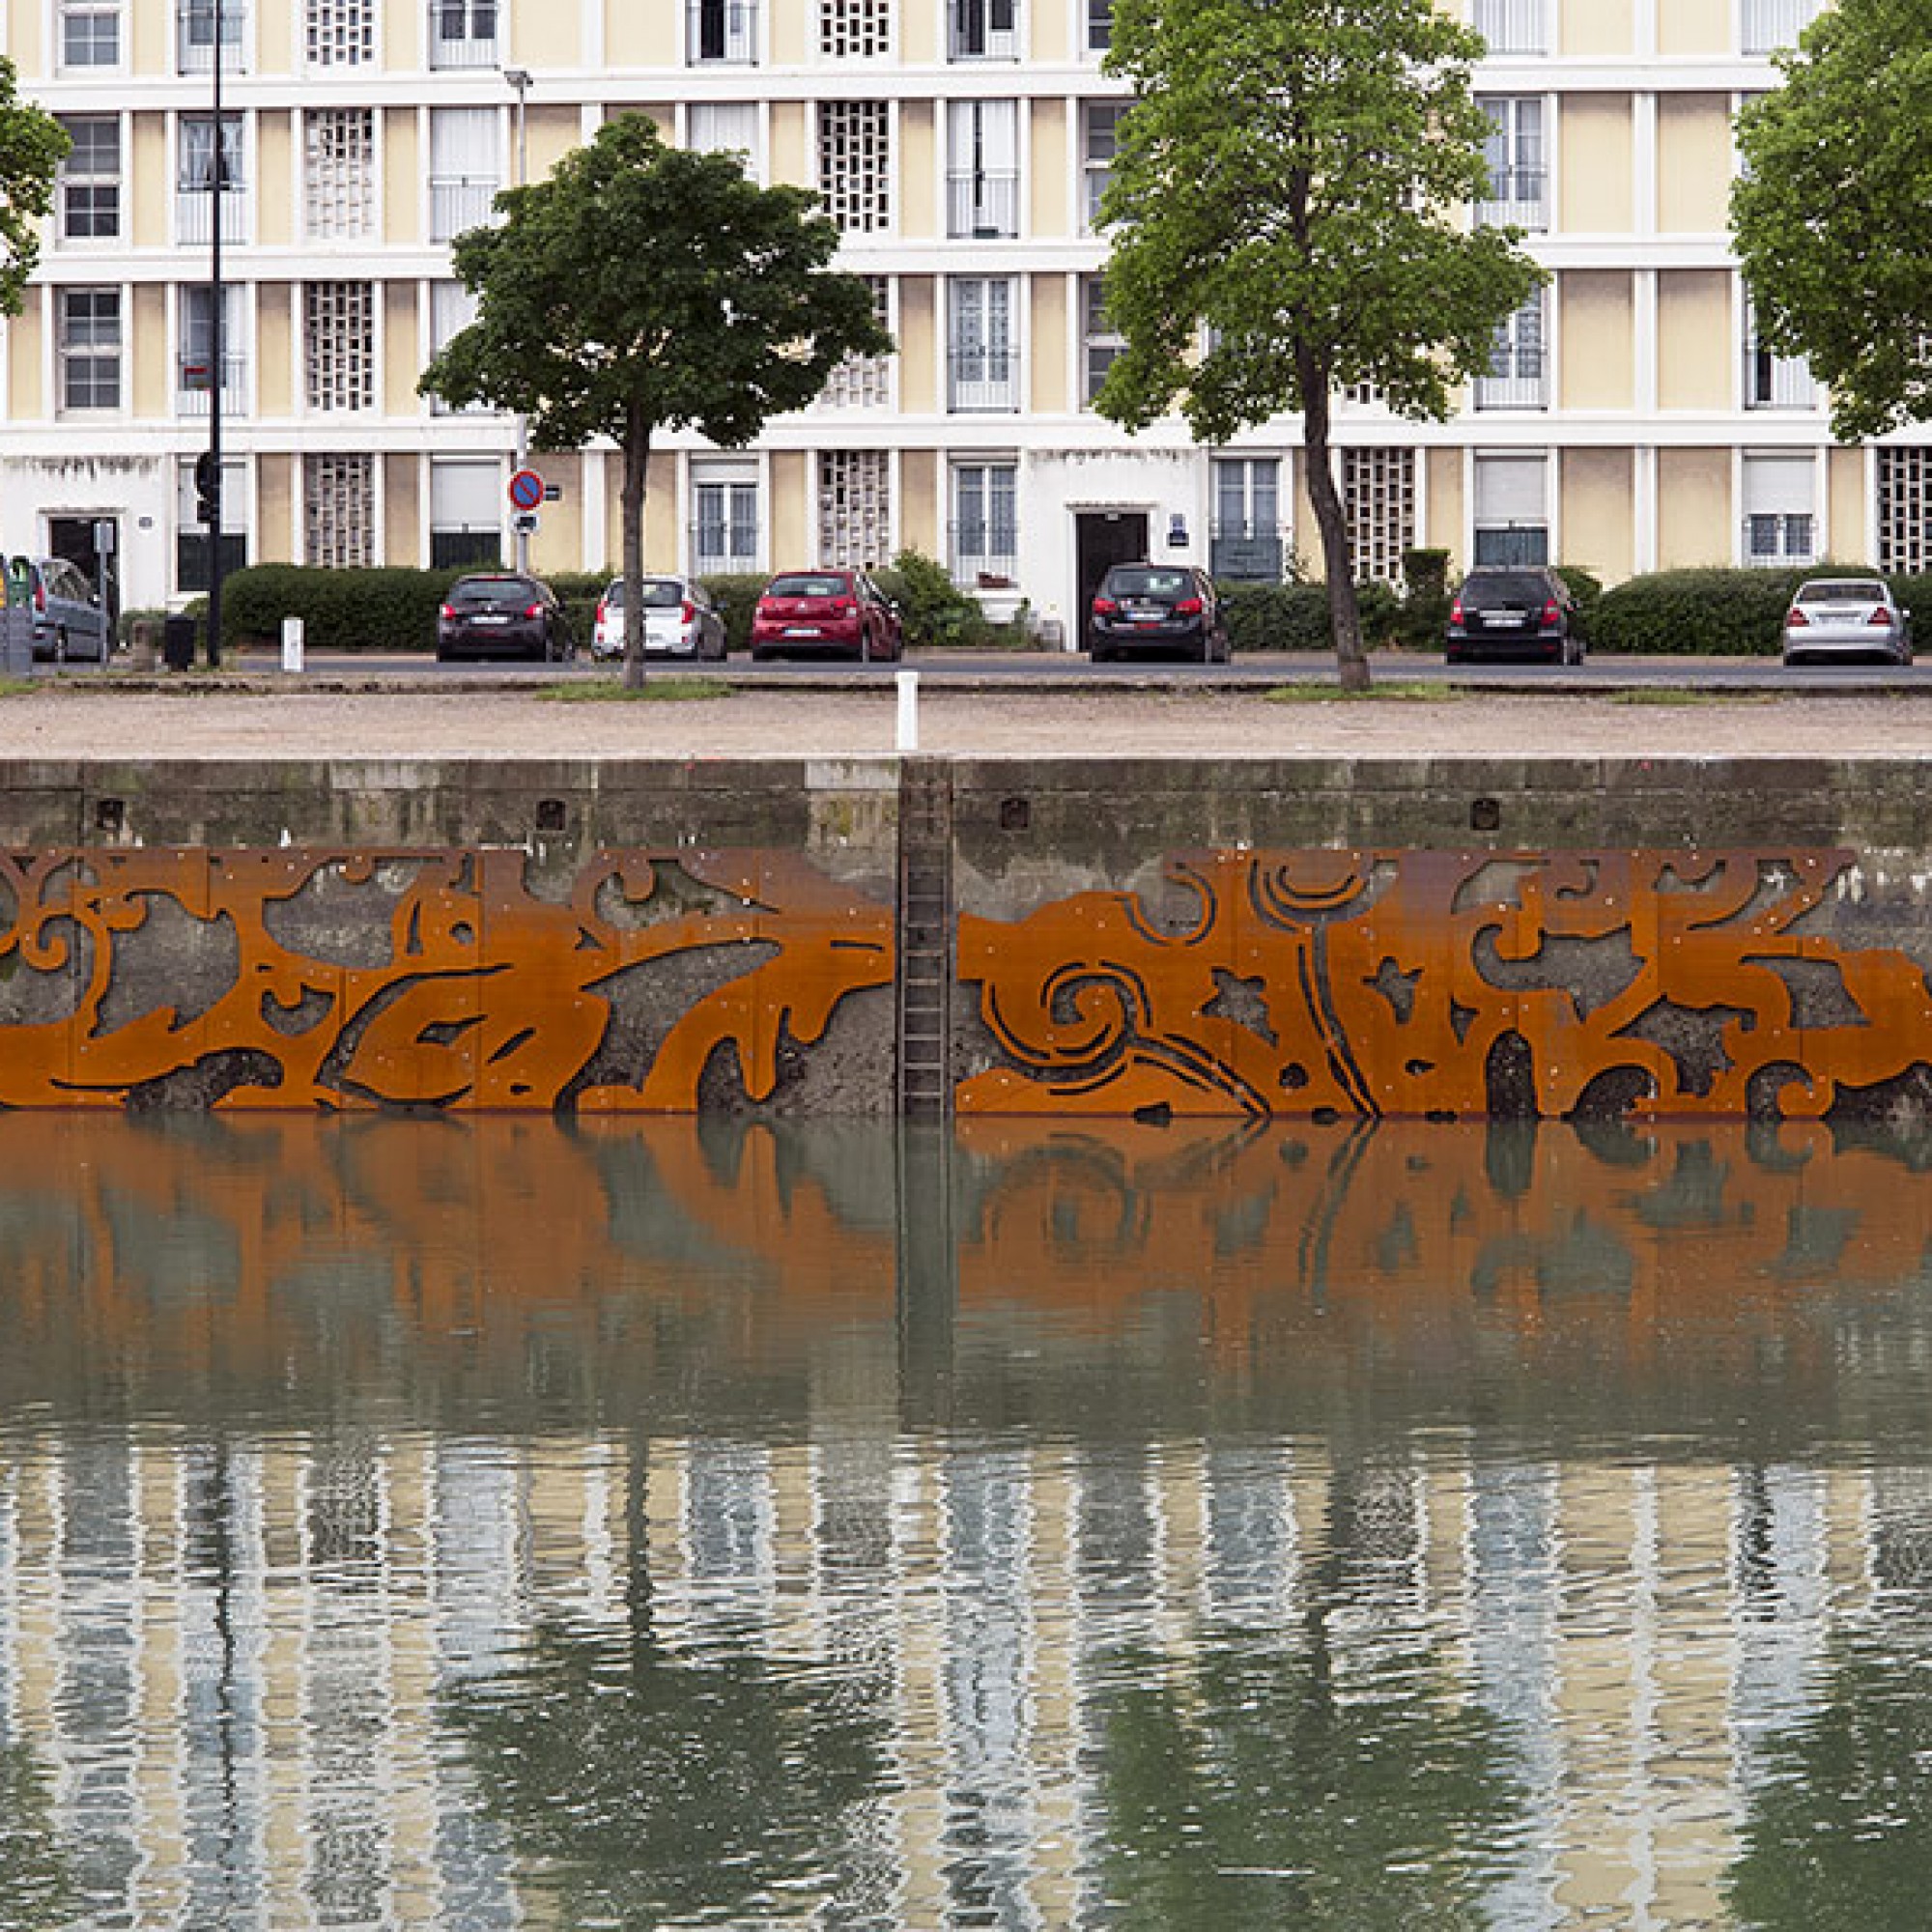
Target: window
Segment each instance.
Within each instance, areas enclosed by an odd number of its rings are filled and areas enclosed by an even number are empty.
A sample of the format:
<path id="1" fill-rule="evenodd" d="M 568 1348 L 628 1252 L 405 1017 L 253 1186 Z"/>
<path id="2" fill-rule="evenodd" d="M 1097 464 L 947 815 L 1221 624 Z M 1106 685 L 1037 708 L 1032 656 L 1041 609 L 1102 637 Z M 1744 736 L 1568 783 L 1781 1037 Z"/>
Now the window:
<path id="1" fill-rule="evenodd" d="M 121 126 L 119 116 L 108 114 L 61 116 L 61 124 L 71 141 L 71 151 L 61 167 L 59 208 L 60 237 L 64 242 L 117 239 L 121 230 Z"/>
<path id="2" fill-rule="evenodd" d="M 375 353 L 373 290 L 368 281 L 321 281 L 303 285 L 304 355 L 304 393 L 308 409 L 323 413 L 373 408 Z"/>
<path id="3" fill-rule="evenodd" d="M 71 288 L 58 291 L 57 303 L 61 406 L 64 411 L 116 410 L 121 406 L 122 300 L 119 289 Z"/>
<path id="4" fill-rule="evenodd" d="M 1743 52 L 1752 55 L 1764 55 L 1795 46 L 1803 31 L 1822 12 L 1822 0 L 1744 0 L 1742 26 Z"/>
<path id="5" fill-rule="evenodd" d="M 1539 289 L 1499 327 L 1490 369 L 1475 384 L 1475 407 L 1479 410 L 1541 409 L 1548 399 L 1544 291 Z"/>
<path id="6" fill-rule="evenodd" d="M 176 588 L 185 594 L 204 591 L 210 586 L 208 527 L 200 522 L 198 492 L 195 486 L 196 459 L 181 459 L 176 466 Z M 224 576 L 246 565 L 248 557 L 246 484 L 248 471 L 242 460 L 224 458 L 221 464 L 220 517 L 222 527 L 221 552 Z"/>
<path id="7" fill-rule="evenodd" d="M 499 463 L 494 458 L 432 459 L 430 466 L 430 567 L 450 568 L 478 564 L 495 565 L 500 561 L 503 482 Z"/>
<path id="8" fill-rule="evenodd" d="M 1479 101 L 1491 121 L 1491 131 L 1485 146 L 1490 178 L 1486 199 L 1477 206 L 1477 220 L 1484 225 L 1515 225 L 1537 232 L 1548 227 L 1544 119 L 1544 100 L 1539 97 L 1488 97 Z"/>
<path id="9" fill-rule="evenodd" d="M 818 127 L 818 185 L 830 213 L 840 230 L 849 234 L 886 232 L 891 226 L 890 103 L 883 101 L 826 101 L 820 105 Z"/>
<path id="10" fill-rule="evenodd" d="M 968 100 L 948 103 L 949 156 L 948 196 L 949 235 L 954 238 L 1012 238 L 1018 235 L 1018 102 L 1011 100 Z"/>
<path id="11" fill-rule="evenodd" d="M 950 25 L 949 45 L 952 59 L 991 59 L 1011 60 L 1018 59 L 1017 0 L 947 0 Z"/>
<path id="12" fill-rule="evenodd" d="M 375 562 L 375 457 L 369 452 L 336 452 L 306 455 L 302 460 L 303 561 L 312 565 L 340 568 L 367 566 Z"/>
<path id="13" fill-rule="evenodd" d="M 1085 222 L 1090 232 L 1098 229 L 1101 199 L 1110 181 L 1118 152 L 1120 128 L 1129 103 L 1120 101 L 1087 101 L 1082 109 Z"/>
<path id="14" fill-rule="evenodd" d="M 1399 584 L 1403 582 L 1403 553 L 1413 546 L 1416 524 L 1416 452 L 1407 448 L 1349 448 L 1340 452 L 1340 486 L 1349 520 L 1350 545 L 1361 579 Z"/>
<path id="15" fill-rule="evenodd" d="M 688 111 L 688 146 L 698 153 L 738 153 L 746 158 L 747 172 L 754 176 L 759 173 L 761 154 L 759 108 L 755 102 L 720 102 L 716 103 L 693 103 Z"/>
<path id="16" fill-rule="evenodd" d="M 1099 274 L 1082 277 L 1083 349 L 1083 402 L 1091 407 L 1112 364 L 1125 348 L 1124 339 L 1115 328 L 1105 310 L 1104 280 Z"/>
<path id="17" fill-rule="evenodd" d="M 1806 358 L 1778 355 L 1762 339 L 1761 327 L 1747 292 L 1744 302 L 1747 336 L 1745 343 L 1744 400 L 1747 410 L 1807 409 L 1814 408 L 1817 394 Z"/>
<path id="18" fill-rule="evenodd" d="M 59 14 L 60 63 L 64 70 L 115 68 L 121 64 L 121 0 L 61 0 Z"/>
<path id="19" fill-rule="evenodd" d="M 211 114 L 183 115 L 178 125 L 177 242 L 182 246 L 207 244 L 213 238 L 213 209 L 220 204 L 223 242 L 238 242 L 244 239 L 247 208 L 243 120 L 240 114 L 223 114 L 220 133 L 218 176 L 214 120 Z"/>
<path id="20" fill-rule="evenodd" d="M 497 108 L 485 107 L 432 108 L 430 120 L 430 241 L 446 243 L 458 234 L 490 221 L 500 180 L 499 147 L 501 120 Z"/>
<path id="21" fill-rule="evenodd" d="M 458 281 L 448 279 L 430 283 L 430 355 L 440 354 L 452 338 L 476 318 L 477 297 Z M 451 413 L 451 406 L 438 396 L 428 400 L 432 413 Z M 494 413 L 483 405 L 468 405 L 456 413 L 480 414 Z"/>
<path id="22" fill-rule="evenodd" d="M 1476 455 L 1473 485 L 1474 511 L 1473 560 L 1476 565 L 1539 565 L 1548 562 L 1548 534 L 1547 501 L 1547 464 L 1542 454 Z"/>
<path id="23" fill-rule="evenodd" d="M 306 0 L 304 26 L 304 50 L 308 67 L 316 69 L 369 65 L 375 57 L 375 25 L 373 0 Z"/>
<path id="24" fill-rule="evenodd" d="M 1744 507 L 1744 560 L 1747 564 L 1770 567 L 1809 564 L 1815 557 L 1815 494 L 1818 469 L 1810 454 L 1745 454 L 1741 472 Z"/>
<path id="25" fill-rule="evenodd" d="M 1878 567 L 1890 575 L 1919 575 L 1932 570 L 1932 448 L 1918 447 L 1881 447 L 1877 452 Z"/>
<path id="26" fill-rule="evenodd" d="M 874 58 L 888 55 L 891 49 L 891 0 L 819 0 L 819 51 L 828 59 Z"/>
<path id="27" fill-rule="evenodd" d="M 819 460 L 819 562 L 868 569 L 894 554 L 891 503 L 890 454 L 884 450 L 822 451 Z"/>
<path id="28" fill-rule="evenodd" d="M 952 469 L 953 572 L 956 581 L 967 587 L 1004 587 L 1011 583 L 1017 570 L 1016 467 L 1010 462 L 960 464 Z"/>
<path id="29" fill-rule="evenodd" d="M 1538 54 L 1548 51 L 1548 0 L 1475 0 L 1474 26 L 1487 42 L 1491 55 Z"/>
<path id="30" fill-rule="evenodd" d="M 497 65 L 497 0 L 430 0 L 428 40 L 430 67 L 440 70 L 489 68 Z"/>
<path id="31" fill-rule="evenodd" d="M 1084 0 L 1086 22 L 1086 46 L 1091 51 L 1106 51 L 1112 44 L 1113 0 Z"/>
<path id="32" fill-rule="evenodd" d="M 1209 550 L 1209 571 L 1216 579 L 1281 582 L 1284 576 L 1285 549 L 1281 517 L 1279 458 L 1216 458 L 1212 464 L 1213 507 Z"/>
<path id="33" fill-rule="evenodd" d="M 760 551 L 759 530 L 759 493 L 756 464 L 749 460 L 694 460 L 691 469 L 693 522 L 691 545 L 694 570 L 700 575 L 748 574 L 757 571 Z"/>
<path id="34" fill-rule="evenodd" d="M 691 63 L 753 63 L 756 57 L 757 14 L 755 0 L 690 0 L 687 16 L 688 57 Z"/>
<path id="35" fill-rule="evenodd" d="M 177 389 L 177 412 L 184 415 L 209 415 L 215 379 L 215 363 L 213 290 L 209 284 L 182 284 L 178 290 L 179 356 Z M 242 334 L 241 289 L 223 286 L 220 371 L 223 411 L 240 410 L 245 358 Z"/>
<path id="36" fill-rule="evenodd" d="M 184 74 L 213 72 L 217 9 L 216 0 L 182 0 L 177 14 L 177 47 L 178 71 Z M 223 52 L 222 71 L 229 73 L 242 71 L 242 50 L 248 0 L 219 0 L 219 24 Z"/>
<path id="37" fill-rule="evenodd" d="M 303 116 L 304 167 L 303 180 L 306 233 L 316 241 L 372 237 L 376 227 L 374 111 L 365 107 L 308 109 Z"/>
<path id="38" fill-rule="evenodd" d="M 1019 401 L 1014 282 L 1009 277 L 957 277 L 950 283 L 950 408 L 956 412 L 1001 412 L 1017 410 Z"/>

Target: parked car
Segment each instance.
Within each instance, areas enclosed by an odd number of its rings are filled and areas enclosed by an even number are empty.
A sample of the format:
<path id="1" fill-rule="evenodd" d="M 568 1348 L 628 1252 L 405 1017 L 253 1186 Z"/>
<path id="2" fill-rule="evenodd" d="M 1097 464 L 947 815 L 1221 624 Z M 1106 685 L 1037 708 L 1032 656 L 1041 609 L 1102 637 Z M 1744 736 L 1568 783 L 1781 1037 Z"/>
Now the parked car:
<path id="1" fill-rule="evenodd" d="M 1584 624 L 1574 595 L 1560 574 L 1548 566 L 1475 566 L 1465 576 L 1452 603 L 1445 642 L 1446 661 L 1454 664 L 1480 657 L 1537 657 L 1568 665 L 1581 664 L 1588 648 Z"/>
<path id="2" fill-rule="evenodd" d="M 61 557 L 16 555 L 6 558 L 7 603 L 32 610 L 32 644 L 34 659 L 64 663 L 76 658 L 104 664 L 112 649 L 111 622 L 93 584 L 75 565 Z"/>
<path id="3" fill-rule="evenodd" d="M 560 601 L 544 581 L 529 575 L 499 572 L 467 575 L 454 582 L 440 608 L 437 635 L 437 658 L 442 662 L 457 658 L 509 656 L 553 661 L 572 654 Z"/>
<path id="4" fill-rule="evenodd" d="M 778 574 L 768 583 L 755 608 L 751 632 L 752 657 L 760 661 L 775 657 L 838 653 L 865 661 L 896 661 L 903 653 L 903 634 L 899 611 L 864 571 L 847 567 Z"/>
<path id="5" fill-rule="evenodd" d="M 700 582 L 683 576 L 646 576 L 640 582 L 640 604 L 643 620 L 642 647 L 645 653 L 722 661 L 727 650 L 725 621 Z M 625 595 L 623 579 L 612 580 L 597 605 L 592 641 L 592 656 L 600 661 L 622 657 L 625 646 L 624 622 Z"/>
<path id="6" fill-rule="evenodd" d="M 1217 590 L 1208 573 L 1194 566 L 1136 562 L 1114 565 L 1107 570 L 1090 605 L 1087 646 L 1094 662 L 1105 662 L 1140 652 L 1185 653 L 1207 664 L 1228 662 L 1230 652 L 1229 637 Z"/>
<path id="7" fill-rule="evenodd" d="M 1900 608 L 1885 580 L 1867 577 L 1810 579 L 1800 585 L 1786 612 L 1782 635 L 1782 661 L 1789 666 L 1811 660 L 1877 658 L 1901 666 L 1913 663 L 1914 650 L 1909 613 Z"/>

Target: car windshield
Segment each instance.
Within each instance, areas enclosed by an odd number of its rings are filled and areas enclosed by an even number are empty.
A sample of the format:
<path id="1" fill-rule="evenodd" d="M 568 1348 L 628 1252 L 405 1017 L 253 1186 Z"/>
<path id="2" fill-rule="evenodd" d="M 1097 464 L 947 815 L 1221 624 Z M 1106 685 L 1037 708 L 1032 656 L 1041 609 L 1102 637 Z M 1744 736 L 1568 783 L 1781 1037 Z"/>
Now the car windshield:
<path id="1" fill-rule="evenodd" d="M 640 607 L 646 609 L 669 609 L 681 606 L 686 594 L 680 580 L 647 579 L 640 581 Z M 611 582 L 606 593 L 606 604 L 611 608 L 620 608 L 624 601 L 624 585 L 621 578 Z"/>
<path id="2" fill-rule="evenodd" d="M 1809 582 L 1801 587 L 1796 601 L 1803 603 L 1820 603 L 1849 602 L 1869 603 L 1887 601 L 1887 587 L 1880 582 L 1872 580 L 1826 580 Z"/>
<path id="3" fill-rule="evenodd" d="M 767 594 L 776 597 L 802 598 L 836 598 L 852 594 L 849 581 L 837 574 L 795 574 L 777 577 L 770 583 Z"/>
<path id="4" fill-rule="evenodd" d="M 1108 582 L 1111 593 L 1118 596 L 1175 597 L 1185 593 L 1189 587 L 1188 575 L 1183 570 L 1151 568 L 1117 569 L 1110 573 Z"/>
<path id="5" fill-rule="evenodd" d="M 1464 582 L 1461 594 L 1464 607 L 1477 610 L 1541 604 L 1551 594 L 1545 580 L 1532 572 L 1496 572 L 1469 576 Z"/>
<path id="6" fill-rule="evenodd" d="M 448 600 L 452 605 L 482 604 L 510 600 L 536 601 L 538 594 L 534 585 L 527 581 L 513 577 L 486 577 L 462 580 L 452 586 Z"/>

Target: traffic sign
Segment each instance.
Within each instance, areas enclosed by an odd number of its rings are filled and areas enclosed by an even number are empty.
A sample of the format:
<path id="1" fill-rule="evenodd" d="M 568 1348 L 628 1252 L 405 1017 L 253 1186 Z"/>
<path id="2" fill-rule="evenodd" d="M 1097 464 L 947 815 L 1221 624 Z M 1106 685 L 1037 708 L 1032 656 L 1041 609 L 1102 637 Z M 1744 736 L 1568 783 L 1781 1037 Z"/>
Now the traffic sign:
<path id="1" fill-rule="evenodd" d="M 545 486 L 542 477 L 533 469 L 526 468 L 515 471 L 509 479 L 508 496 L 513 508 L 525 512 L 534 511 L 544 499 Z"/>

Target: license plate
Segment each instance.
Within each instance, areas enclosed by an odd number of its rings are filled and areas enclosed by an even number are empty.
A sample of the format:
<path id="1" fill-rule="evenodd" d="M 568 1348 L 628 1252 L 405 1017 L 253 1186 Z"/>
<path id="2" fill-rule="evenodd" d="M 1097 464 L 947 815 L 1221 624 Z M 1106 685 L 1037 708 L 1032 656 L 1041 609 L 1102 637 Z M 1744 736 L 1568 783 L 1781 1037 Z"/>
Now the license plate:
<path id="1" fill-rule="evenodd" d="M 478 614 L 473 621 L 480 625 L 491 625 L 499 626 L 507 623 L 510 619 L 504 614 Z"/>
<path id="2" fill-rule="evenodd" d="M 1521 612 L 1492 612 L 1484 619 L 1488 625 L 1496 628 L 1521 628 L 1525 621 Z"/>
<path id="3" fill-rule="evenodd" d="M 795 625 L 786 627 L 785 635 L 789 637 L 802 638 L 814 638 L 820 635 L 819 628 L 814 626 L 801 626 Z"/>

